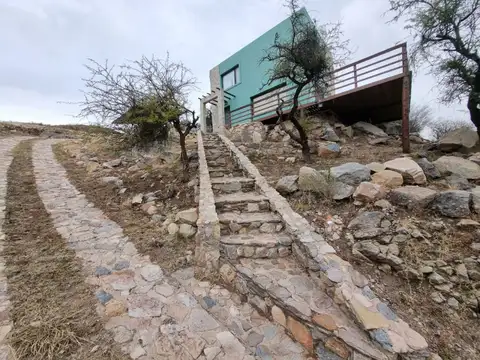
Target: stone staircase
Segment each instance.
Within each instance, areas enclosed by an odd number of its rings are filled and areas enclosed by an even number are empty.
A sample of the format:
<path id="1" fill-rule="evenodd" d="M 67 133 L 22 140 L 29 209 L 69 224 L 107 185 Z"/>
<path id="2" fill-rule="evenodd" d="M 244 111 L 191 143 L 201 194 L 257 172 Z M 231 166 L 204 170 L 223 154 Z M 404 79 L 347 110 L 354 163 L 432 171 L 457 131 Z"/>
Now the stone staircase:
<path id="1" fill-rule="evenodd" d="M 429 355 L 425 340 L 394 314 L 387 305 L 380 301 L 370 289 L 366 278 L 354 271 L 351 265 L 341 260 L 319 234 L 315 234 L 303 218 L 294 213 L 284 199 L 270 187 L 246 157 L 225 137 L 212 134 L 204 136 L 203 143 L 220 232 L 218 242 L 218 270 L 224 283 L 240 294 L 262 313 L 284 327 L 291 336 L 319 359 L 387 360 L 404 358 L 426 359 Z M 296 228 L 297 223 L 305 225 L 305 229 Z"/>

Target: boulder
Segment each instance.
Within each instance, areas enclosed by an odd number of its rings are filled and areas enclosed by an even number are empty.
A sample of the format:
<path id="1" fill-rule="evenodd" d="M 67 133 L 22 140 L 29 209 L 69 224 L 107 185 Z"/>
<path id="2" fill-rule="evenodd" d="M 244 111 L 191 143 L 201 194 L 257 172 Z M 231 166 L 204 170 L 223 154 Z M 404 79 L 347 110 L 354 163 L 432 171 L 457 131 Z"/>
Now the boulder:
<path id="1" fill-rule="evenodd" d="M 453 174 L 451 175 L 446 177 L 445 179 L 451 189 L 462 190 L 468 190 L 475 187 L 474 185 L 469 183 L 468 180 L 461 176 L 457 174 Z"/>
<path id="2" fill-rule="evenodd" d="M 452 173 L 459 175 L 467 179 L 472 180 L 480 179 L 480 165 L 477 164 L 469 160 L 454 156 L 442 156 L 433 163 L 440 172 L 442 174 L 448 175 Z"/>
<path id="3" fill-rule="evenodd" d="M 365 181 L 369 181 L 371 178 L 370 173 L 370 169 L 364 165 L 358 163 L 350 162 L 330 169 L 330 173 L 332 177 L 335 181 L 339 181 L 352 186 L 358 186 L 361 182 Z"/>
<path id="4" fill-rule="evenodd" d="M 395 171 L 399 173 L 403 176 L 405 183 L 410 184 L 416 184 L 421 185 L 426 183 L 426 176 L 421 168 L 416 162 L 409 158 L 398 158 L 384 163 L 385 167 L 389 170 Z"/>
<path id="5" fill-rule="evenodd" d="M 340 156 L 341 150 L 340 146 L 336 143 L 321 143 L 323 144 L 319 144 L 317 148 L 317 152 L 318 156 L 325 158 L 334 158 Z"/>
<path id="6" fill-rule="evenodd" d="M 388 188 L 395 188 L 403 185 L 403 179 L 402 175 L 397 172 L 389 170 L 384 170 L 374 174 L 372 177 L 372 182 L 375 184 L 382 185 Z"/>
<path id="7" fill-rule="evenodd" d="M 308 167 L 302 167 L 299 172 L 298 181 L 298 188 L 303 191 L 321 192 L 321 190 L 328 186 L 327 181 L 324 175 L 320 172 L 319 172 L 312 168 Z"/>
<path id="8" fill-rule="evenodd" d="M 101 179 L 103 183 L 112 184 L 116 186 L 117 187 L 122 187 L 123 183 L 123 181 L 117 177 L 111 176 L 105 176 L 107 177 L 102 177 L 102 179 Z"/>
<path id="9" fill-rule="evenodd" d="M 352 127 L 350 126 L 343 128 L 342 130 L 345 134 L 347 137 L 352 138 L 353 138 L 354 134 L 354 131 Z"/>
<path id="10" fill-rule="evenodd" d="M 467 159 L 469 160 L 479 165 L 480 165 L 480 152 L 478 152 L 474 154 Z"/>
<path id="11" fill-rule="evenodd" d="M 122 159 L 118 158 L 119 159 L 115 159 L 108 162 L 103 163 L 103 167 L 107 168 L 111 168 L 120 166 L 122 163 Z"/>
<path id="12" fill-rule="evenodd" d="M 364 122 L 358 122 L 353 125 L 353 128 L 357 129 L 365 133 L 379 137 L 388 137 L 388 135 L 382 130 L 378 127 L 372 124 Z"/>
<path id="13" fill-rule="evenodd" d="M 196 228 L 191 225 L 187 224 L 181 224 L 178 231 L 178 234 L 182 237 L 186 239 L 193 237 L 196 233 Z"/>
<path id="14" fill-rule="evenodd" d="M 454 152 L 456 151 L 468 153 L 474 151 L 479 139 L 477 132 L 473 129 L 466 127 L 462 127 L 447 134 L 441 138 L 438 142 L 438 147 L 441 151 L 448 152 Z"/>
<path id="15" fill-rule="evenodd" d="M 355 191 L 353 195 L 354 199 L 360 201 L 368 203 L 370 202 L 374 202 L 385 197 L 387 193 L 387 189 L 384 186 L 368 182 L 362 182 Z"/>
<path id="16" fill-rule="evenodd" d="M 385 167 L 383 164 L 377 162 L 373 162 L 366 165 L 373 173 L 379 172 L 387 169 Z"/>
<path id="17" fill-rule="evenodd" d="M 390 192 L 389 197 L 390 201 L 395 205 L 406 207 L 409 209 L 418 209 L 425 208 L 434 200 L 437 193 L 436 191 L 426 188 L 415 186 L 406 186 L 399 188 L 395 189 Z"/>
<path id="18" fill-rule="evenodd" d="M 380 127 L 384 130 L 386 134 L 393 136 L 400 136 L 402 133 L 402 121 L 400 120 L 396 120 L 398 121 L 393 121 L 380 124 L 379 127 Z"/>
<path id="19" fill-rule="evenodd" d="M 343 200 L 351 197 L 355 191 L 355 187 L 344 183 L 339 181 L 335 181 L 333 185 L 333 199 L 336 200 Z"/>
<path id="20" fill-rule="evenodd" d="M 144 195 L 142 193 L 135 195 L 132 199 L 131 204 L 134 205 L 142 204 Z"/>
<path id="21" fill-rule="evenodd" d="M 149 202 L 147 203 L 142 205 L 141 207 L 142 211 L 143 211 L 149 215 L 153 215 L 156 214 L 157 210 L 158 210 L 154 202 Z"/>
<path id="22" fill-rule="evenodd" d="M 198 217 L 198 213 L 197 208 L 192 208 L 176 213 L 175 222 L 180 223 L 188 224 L 192 225 L 196 225 L 196 224 Z"/>
<path id="23" fill-rule="evenodd" d="M 381 137 L 380 138 L 376 138 L 368 140 L 368 144 L 373 146 L 383 144 L 388 144 L 389 137 Z"/>
<path id="24" fill-rule="evenodd" d="M 473 209 L 477 214 L 480 214 L 480 186 L 479 188 L 478 186 L 471 190 L 472 197 Z"/>
<path id="25" fill-rule="evenodd" d="M 456 190 L 442 192 L 437 195 L 431 205 L 432 209 L 437 211 L 444 216 L 456 218 L 462 217 L 466 217 L 470 215 L 470 206 L 471 193 L 466 191 Z"/>
<path id="26" fill-rule="evenodd" d="M 421 168 L 428 179 L 437 179 L 441 177 L 441 175 L 437 168 L 428 160 L 425 158 L 421 158 L 415 161 L 417 162 L 417 163 Z"/>
<path id="27" fill-rule="evenodd" d="M 383 212 L 375 211 L 373 212 L 363 212 L 353 219 L 348 225 L 348 229 L 354 231 L 353 234 L 355 238 L 365 239 L 363 238 L 371 238 L 379 235 L 385 232 L 380 227 L 381 222 L 385 216 Z"/>
<path id="28" fill-rule="evenodd" d="M 296 175 L 292 175 L 290 176 L 285 176 L 279 179 L 276 185 L 276 189 L 279 193 L 283 195 L 287 195 L 296 192 L 298 189 L 298 184 L 297 182 L 299 178 L 300 177 Z"/>
<path id="29" fill-rule="evenodd" d="M 321 139 L 332 142 L 339 142 L 340 140 L 340 139 L 333 128 L 327 123 L 325 123 L 324 126 L 324 133 L 321 137 Z"/>

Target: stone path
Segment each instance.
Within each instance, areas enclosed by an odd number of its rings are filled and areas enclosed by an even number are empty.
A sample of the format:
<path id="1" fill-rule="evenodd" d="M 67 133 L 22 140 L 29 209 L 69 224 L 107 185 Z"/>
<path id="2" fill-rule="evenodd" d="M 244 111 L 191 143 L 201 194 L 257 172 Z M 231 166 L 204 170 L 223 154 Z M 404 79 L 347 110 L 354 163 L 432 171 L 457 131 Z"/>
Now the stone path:
<path id="1" fill-rule="evenodd" d="M 2 230 L 3 222 L 4 222 L 7 190 L 7 175 L 8 169 L 13 159 L 12 150 L 20 141 L 29 139 L 25 137 L 18 137 L 14 138 L 6 138 L 0 139 L 0 253 L 2 253 L 4 247 L 5 235 Z M 10 303 L 7 292 L 7 279 L 4 273 L 5 265 L 5 260 L 0 255 L 0 339 L 0 359 L 8 359 L 9 348 L 5 340 L 12 327 L 12 324 L 9 317 L 9 309 Z"/>
<path id="2" fill-rule="evenodd" d="M 288 337 L 282 328 L 261 317 L 250 305 L 242 303 L 239 297 L 207 282 L 199 282 L 193 278 L 193 269 L 186 269 L 167 276 L 159 266 L 151 263 L 148 257 L 138 254 L 136 248 L 123 233 L 122 229 L 91 204 L 68 181 L 65 169 L 55 160 L 51 147 L 55 140 L 46 140 L 35 143 L 33 151 L 33 165 L 39 194 L 58 231 L 83 262 L 88 282 L 97 287 L 98 311 L 105 321 L 106 328 L 114 332 L 114 338 L 133 359 L 190 359 L 215 360 L 281 359 L 306 359 L 303 348 Z M 6 166 L 2 161 L 1 170 Z"/>

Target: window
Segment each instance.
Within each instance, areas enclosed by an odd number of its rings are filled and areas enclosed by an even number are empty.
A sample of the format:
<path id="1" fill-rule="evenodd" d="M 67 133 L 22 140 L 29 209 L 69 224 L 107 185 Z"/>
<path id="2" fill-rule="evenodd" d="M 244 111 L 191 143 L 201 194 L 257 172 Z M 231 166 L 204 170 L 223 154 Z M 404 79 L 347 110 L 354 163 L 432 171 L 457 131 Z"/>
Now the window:
<path id="1" fill-rule="evenodd" d="M 238 66 L 233 69 L 229 71 L 222 76 L 223 89 L 228 89 L 232 87 L 240 82 L 240 77 L 239 68 Z"/>

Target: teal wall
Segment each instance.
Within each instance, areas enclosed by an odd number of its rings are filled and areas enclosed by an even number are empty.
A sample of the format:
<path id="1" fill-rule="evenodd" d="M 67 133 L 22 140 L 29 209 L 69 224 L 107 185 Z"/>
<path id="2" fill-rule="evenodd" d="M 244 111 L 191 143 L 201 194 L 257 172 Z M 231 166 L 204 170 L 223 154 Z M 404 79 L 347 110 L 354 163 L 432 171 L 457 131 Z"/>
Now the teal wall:
<path id="1" fill-rule="evenodd" d="M 291 23 L 289 17 L 276 26 L 262 35 L 230 57 L 219 64 L 219 71 L 221 78 L 222 75 L 238 65 L 240 73 L 240 83 L 230 88 L 225 90 L 236 96 L 229 101 L 230 109 L 232 111 L 251 102 L 251 97 L 277 85 L 282 82 L 274 83 L 267 87 L 261 87 L 268 82 L 268 70 L 272 67 L 272 63 L 264 62 L 260 64 L 260 58 L 264 55 L 265 51 L 272 46 L 277 32 L 282 40 L 289 37 L 291 33 Z M 305 8 L 299 10 L 305 13 L 310 21 L 311 21 Z"/>

